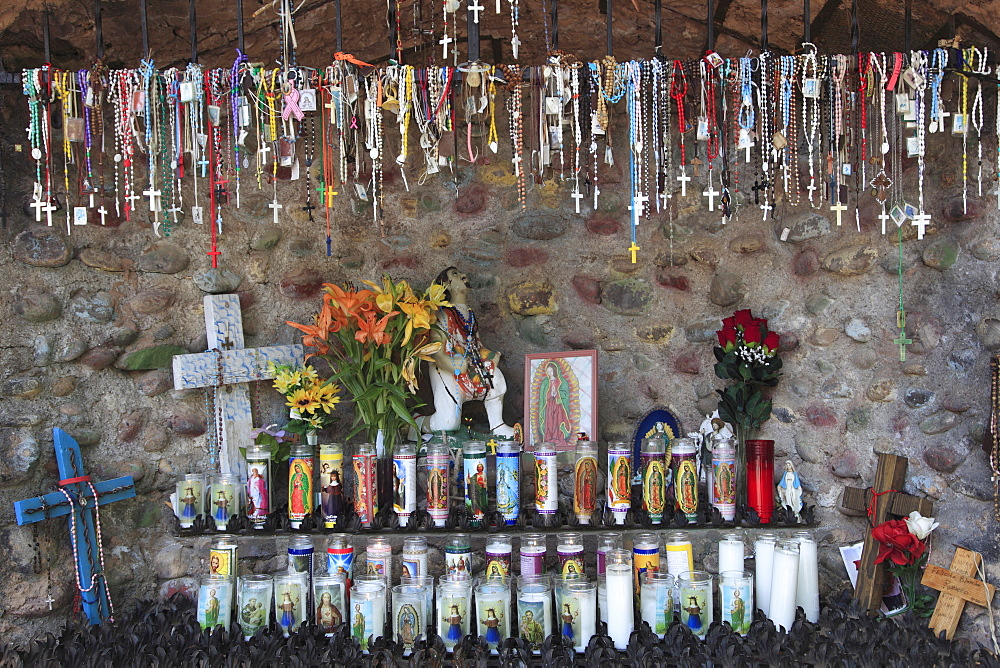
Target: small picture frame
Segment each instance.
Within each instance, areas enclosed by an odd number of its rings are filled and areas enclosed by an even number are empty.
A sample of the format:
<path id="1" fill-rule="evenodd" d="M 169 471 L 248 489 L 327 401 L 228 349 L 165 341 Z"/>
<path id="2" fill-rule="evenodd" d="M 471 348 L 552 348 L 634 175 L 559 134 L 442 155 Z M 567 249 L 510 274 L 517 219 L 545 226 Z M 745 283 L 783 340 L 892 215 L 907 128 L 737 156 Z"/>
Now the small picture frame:
<path id="1" fill-rule="evenodd" d="M 920 156 L 920 144 L 918 138 L 915 136 L 910 136 L 905 139 L 907 153 L 907 157 L 911 158 Z"/>
<path id="2" fill-rule="evenodd" d="M 967 133 L 967 120 L 965 114 L 955 113 L 952 116 L 952 135 L 962 135 Z"/>
<path id="3" fill-rule="evenodd" d="M 802 80 L 802 93 L 803 97 L 808 98 L 815 99 L 820 97 L 821 92 L 820 79 L 816 78 L 807 78 Z"/>
<path id="4" fill-rule="evenodd" d="M 697 128 L 696 139 L 699 141 L 706 141 L 709 139 L 708 122 L 707 117 L 699 116 L 697 120 Z"/>
<path id="5" fill-rule="evenodd" d="M 179 95 L 181 103 L 189 103 L 195 99 L 195 87 L 193 82 L 188 81 L 180 82 L 179 89 Z"/>
<path id="6" fill-rule="evenodd" d="M 574 450 L 579 432 L 586 433 L 591 440 L 597 438 L 597 350 L 579 350 L 574 351 L 532 354 L 525 355 L 525 395 L 524 412 L 526 423 L 524 446 L 529 452 L 543 442 L 553 444 L 557 451 Z"/>
<path id="7" fill-rule="evenodd" d="M 133 114 L 144 115 L 146 102 L 146 92 L 143 90 L 137 90 L 132 92 L 129 105 L 130 106 L 130 110 Z"/>
<path id="8" fill-rule="evenodd" d="M 560 113 L 562 106 L 561 98 L 557 96 L 545 96 L 545 113 L 551 115 L 555 115 Z"/>
<path id="9" fill-rule="evenodd" d="M 221 108 L 217 105 L 208 105 L 207 108 L 208 118 L 211 125 L 215 126 L 219 126 L 221 122 Z"/>
<path id="10" fill-rule="evenodd" d="M 299 91 L 300 95 L 299 102 L 298 102 L 300 110 L 304 112 L 311 112 L 316 111 L 317 107 L 316 89 L 306 88 Z"/>
<path id="11" fill-rule="evenodd" d="M 73 207 L 73 226 L 79 226 L 86 225 L 88 218 L 87 207 L 83 206 Z"/>
<path id="12" fill-rule="evenodd" d="M 853 175 L 853 166 L 850 162 L 846 162 L 842 164 L 841 172 L 843 176 L 849 176 Z"/>
<path id="13" fill-rule="evenodd" d="M 906 213 L 901 206 L 898 204 L 891 209 L 889 213 L 890 217 L 897 226 L 898 227 L 902 225 L 907 219 Z"/>
<path id="14" fill-rule="evenodd" d="M 897 114 L 905 115 L 911 109 L 912 101 L 906 93 L 895 93 L 895 106 Z"/>
<path id="15" fill-rule="evenodd" d="M 916 206 L 909 203 L 904 202 L 902 206 L 903 211 L 908 220 L 913 220 L 919 212 Z"/>
<path id="16" fill-rule="evenodd" d="M 713 51 L 708 51 L 705 56 L 704 60 L 713 67 L 717 68 L 723 65 L 725 61 L 717 52 Z"/>

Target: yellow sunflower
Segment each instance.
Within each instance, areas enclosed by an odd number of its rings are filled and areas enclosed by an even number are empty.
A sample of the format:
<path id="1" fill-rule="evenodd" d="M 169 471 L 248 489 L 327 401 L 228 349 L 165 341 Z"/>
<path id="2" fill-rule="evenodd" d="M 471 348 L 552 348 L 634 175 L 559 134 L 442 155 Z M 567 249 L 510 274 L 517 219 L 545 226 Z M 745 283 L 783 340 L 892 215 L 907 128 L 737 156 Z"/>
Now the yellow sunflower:
<path id="1" fill-rule="evenodd" d="M 300 414 L 310 413 L 315 413 L 320 406 L 315 395 L 312 391 L 304 389 L 297 389 L 291 395 L 286 405 L 291 408 L 298 410 Z"/>
<path id="2" fill-rule="evenodd" d="M 341 400 L 339 395 L 340 391 L 339 387 L 332 383 L 317 387 L 314 394 L 316 401 L 321 409 L 326 413 L 330 413 Z"/>

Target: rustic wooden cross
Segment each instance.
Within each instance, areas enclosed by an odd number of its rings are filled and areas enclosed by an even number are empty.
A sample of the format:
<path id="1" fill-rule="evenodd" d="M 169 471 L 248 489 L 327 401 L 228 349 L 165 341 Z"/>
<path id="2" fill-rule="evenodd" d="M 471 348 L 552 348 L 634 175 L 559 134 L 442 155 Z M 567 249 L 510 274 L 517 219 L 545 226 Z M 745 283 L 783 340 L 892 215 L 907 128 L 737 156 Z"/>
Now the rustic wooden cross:
<path id="1" fill-rule="evenodd" d="M 132 476 L 126 476 L 100 482 L 91 482 L 90 476 L 85 474 L 79 445 L 70 435 L 56 427 L 52 432 L 60 478 L 57 491 L 16 502 L 14 506 L 18 526 L 66 515 L 70 520 L 70 538 L 76 562 L 77 583 L 80 588 L 82 606 L 89 624 L 98 624 L 112 617 L 112 611 L 104 573 L 104 558 L 99 524 L 95 524 L 95 510 L 99 514 L 98 508 L 115 501 L 131 498 L 136 495 Z"/>
<path id="2" fill-rule="evenodd" d="M 252 414 L 247 382 L 271 379 L 275 376 L 268 371 L 269 363 L 281 365 L 298 365 L 303 363 L 303 347 L 299 344 L 251 349 L 246 350 L 238 294 L 207 295 L 203 300 L 209 350 L 204 353 L 178 355 L 173 358 L 174 386 L 176 390 L 216 387 L 216 410 L 221 417 L 220 467 L 223 474 L 237 474 L 245 478 L 245 464 L 238 447 L 251 443 Z"/>
<path id="3" fill-rule="evenodd" d="M 982 563 L 982 555 L 958 546 L 949 570 L 935 565 L 926 566 L 921 582 L 925 586 L 941 591 L 928 626 L 939 636 L 943 631 L 948 639 L 952 639 L 965 606 L 967 602 L 983 607 L 988 607 L 996 592 L 996 587 L 975 578 Z"/>
<path id="4" fill-rule="evenodd" d="M 878 462 L 874 484 L 871 488 L 845 488 L 842 500 L 843 509 L 859 515 L 869 515 L 873 526 L 878 526 L 892 517 L 908 516 L 912 511 L 917 511 L 923 516 L 931 516 L 933 512 L 932 502 L 927 499 L 921 499 L 901 492 L 905 482 L 908 463 L 907 458 L 887 453 L 877 453 Z M 886 576 L 885 564 L 875 564 L 880 543 L 873 537 L 870 528 L 866 531 L 862 556 L 859 567 L 855 596 L 872 614 L 881 606 Z"/>

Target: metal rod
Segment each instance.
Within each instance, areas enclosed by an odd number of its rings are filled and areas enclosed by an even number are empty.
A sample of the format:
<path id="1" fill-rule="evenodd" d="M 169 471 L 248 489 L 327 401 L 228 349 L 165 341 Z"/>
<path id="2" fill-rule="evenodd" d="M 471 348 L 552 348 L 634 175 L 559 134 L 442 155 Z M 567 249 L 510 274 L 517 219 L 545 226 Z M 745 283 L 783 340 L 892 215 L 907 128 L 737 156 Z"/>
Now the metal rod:
<path id="1" fill-rule="evenodd" d="M 102 0 L 95 0 L 94 5 L 95 34 L 96 40 L 96 47 L 97 59 L 102 59 L 104 55 L 103 35 L 102 24 Z"/>
<path id="2" fill-rule="evenodd" d="M 191 63 L 198 63 L 198 46 L 197 31 L 196 8 L 196 0 L 189 0 L 189 17 L 190 31 L 191 53 Z"/>
<path id="3" fill-rule="evenodd" d="M 811 15 L 810 0 L 803 0 L 803 43 L 811 43 Z"/>
<path id="4" fill-rule="evenodd" d="M 858 0 L 852 0 L 851 5 L 851 28 L 852 50 L 852 55 L 857 55 L 859 51 L 860 39 L 860 30 L 858 20 Z"/>
<path id="5" fill-rule="evenodd" d="M 243 0 L 236 0 L 236 8 L 237 28 L 238 32 L 237 37 L 237 45 L 240 53 L 245 53 L 244 15 L 243 14 Z"/>
<path id="6" fill-rule="evenodd" d="M 606 4 L 606 16 L 607 14 L 606 25 L 607 55 L 613 56 L 613 0 L 605 0 Z"/>
<path id="7" fill-rule="evenodd" d="M 388 5 L 389 15 L 388 19 L 389 23 L 389 30 L 390 52 L 395 55 L 397 61 L 402 57 L 397 42 L 396 17 L 396 4 L 395 0 L 389 0 Z"/>
<path id="8" fill-rule="evenodd" d="M 474 19 L 474 13 L 471 8 L 478 4 L 478 0 L 467 0 L 467 18 L 468 52 L 468 62 L 474 62 L 480 60 L 480 25 Z"/>
<path id="9" fill-rule="evenodd" d="M 905 0 L 904 9 L 904 48 L 907 53 L 911 51 L 912 25 L 912 0 Z"/>
<path id="10" fill-rule="evenodd" d="M 50 15 L 48 5 L 46 3 L 43 15 L 43 37 L 44 59 L 44 63 L 51 63 L 50 40 Z"/>
<path id="11" fill-rule="evenodd" d="M 334 4 L 335 10 L 336 36 L 336 47 L 338 52 L 343 52 L 343 32 L 342 25 L 341 4 L 341 0 L 335 0 Z"/>
<path id="12" fill-rule="evenodd" d="M 769 50 L 768 39 L 768 18 L 767 14 L 768 0 L 761 0 L 761 52 L 765 52 Z"/>
<path id="13" fill-rule="evenodd" d="M 142 39 L 143 59 L 148 59 L 150 55 L 149 50 L 148 17 L 147 0 L 140 0 L 140 15 Z"/>
<path id="14" fill-rule="evenodd" d="M 552 32 L 552 47 L 555 51 L 559 49 L 558 17 L 558 0 L 552 0 L 551 14 Z"/>
<path id="15" fill-rule="evenodd" d="M 715 5 L 714 0 L 708 0 L 707 5 L 707 46 L 706 50 L 710 51 L 714 50 L 715 40 L 715 24 L 714 20 L 715 10 Z M 657 14 L 657 48 L 662 45 L 660 30 L 660 4 L 661 0 L 657 0 L 656 6 Z"/>

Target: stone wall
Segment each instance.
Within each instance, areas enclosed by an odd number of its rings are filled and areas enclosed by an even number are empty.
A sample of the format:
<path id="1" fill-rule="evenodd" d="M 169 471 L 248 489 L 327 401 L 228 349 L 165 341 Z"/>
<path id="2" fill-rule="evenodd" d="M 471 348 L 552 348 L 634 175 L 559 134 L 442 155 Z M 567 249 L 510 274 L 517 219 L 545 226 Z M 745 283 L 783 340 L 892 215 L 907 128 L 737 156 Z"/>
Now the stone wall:
<path id="1" fill-rule="evenodd" d="M 167 497 L 180 473 L 207 470 L 205 402 L 201 392 L 174 392 L 168 360 L 173 352 L 205 350 L 201 301 L 206 292 L 240 292 L 248 347 L 296 342 L 285 320 L 304 321 L 316 307 L 319 284 L 375 278 L 384 271 L 424 286 L 445 266 L 456 265 L 471 276 L 485 344 L 503 353 L 501 365 L 511 387 L 505 412 L 509 422 L 520 420 L 525 353 L 590 348 L 599 350 L 601 439 L 630 438 L 636 422 L 653 407 L 670 406 L 691 429 L 716 405 L 712 344 L 719 320 L 737 308 L 751 308 L 781 333 L 785 368 L 763 436 L 777 440 L 777 460 L 793 460 L 819 513 L 823 585 L 828 592 L 847 586 L 837 547 L 861 539 L 865 522 L 836 510 L 843 487 L 872 483 L 876 450 L 906 454 L 910 461 L 906 491 L 933 498 L 939 522 L 932 562 L 948 564 L 953 542 L 984 552 L 990 579 L 999 577 L 988 460 L 980 446 L 988 423 L 989 358 L 1000 343 L 1000 316 L 994 296 L 1000 249 L 996 199 L 978 196 L 972 167 L 967 214 L 962 211 L 961 142 L 947 134 L 930 136 L 926 202 L 935 222 L 923 241 L 907 225 L 902 255 L 908 336 L 914 340 L 901 363 L 896 338 L 898 251 L 895 232 L 880 234 L 874 201 L 863 196 L 859 232 L 851 215 L 840 228 L 827 210 L 779 207 L 777 222 L 763 223 L 751 200 L 727 226 L 694 194 L 679 200 L 674 220 L 659 214 L 641 224 L 639 262 L 629 262 L 625 156 L 618 148 L 618 166 L 600 168 L 602 194 L 598 211 L 574 215 L 569 183 L 551 179 L 531 187 L 522 212 L 505 150 L 420 185 L 411 171 L 409 193 L 395 170 L 386 171 L 385 225 L 373 224 L 370 206 L 345 193 L 335 203 L 333 257 L 326 257 L 323 220 L 309 221 L 302 207 L 304 183 L 279 184 L 284 210 L 278 227 L 251 177 L 242 180 L 240 209 L 226 207 L 220 270 L 210 270 L 207 229 L 184 220 L 168 239 L 156 240 L 144 217 L 115 229 L 37 225 L 27 209 L 32 173 L 27 155 L 12 151 L 26 122 L 22 95 L 9 88 L 1 93 L 5 132 L 1 138 L 8 218 L 3 240 L 0 372 L 0 543 L 11 557 L 0 590 L 0 634 L 21 641 L 66 621 L 75 591 L 65 523 L 61 519 L 22 529 L 14 525 L 12 502 L 52 489 L 56 476 L 50 428 L 63 427 L 81 443 L 88 472 L 101 479 L 129 473 L 137 482 L 137 499 L 115 504 L 102 512 L 109 579 L 118 605 L 186 588 L 206 568 L 207 540 L 174 538 Z M 258 539 L 241 546 L 245 568 L 267 573 L 284 567 L 283 540 Z M 987 623 L 983 610 L 969 609 L 961 629 L 978 637 Z M 273 422 L 280 413 L 276 394 L 263 387 L 260 410 Z M 701 532 L 699 556 L 711 567 L 710 532 Z M 907 163 L 906 192 L 916 197 L 916 168 Z M 703 172 L 689 191 L 698 194 L 707 186 Z M 997 184 L 987 176 L 982 189 L 991 193 Z M 992 136 L 983 155 L 995 156 Z"/>

